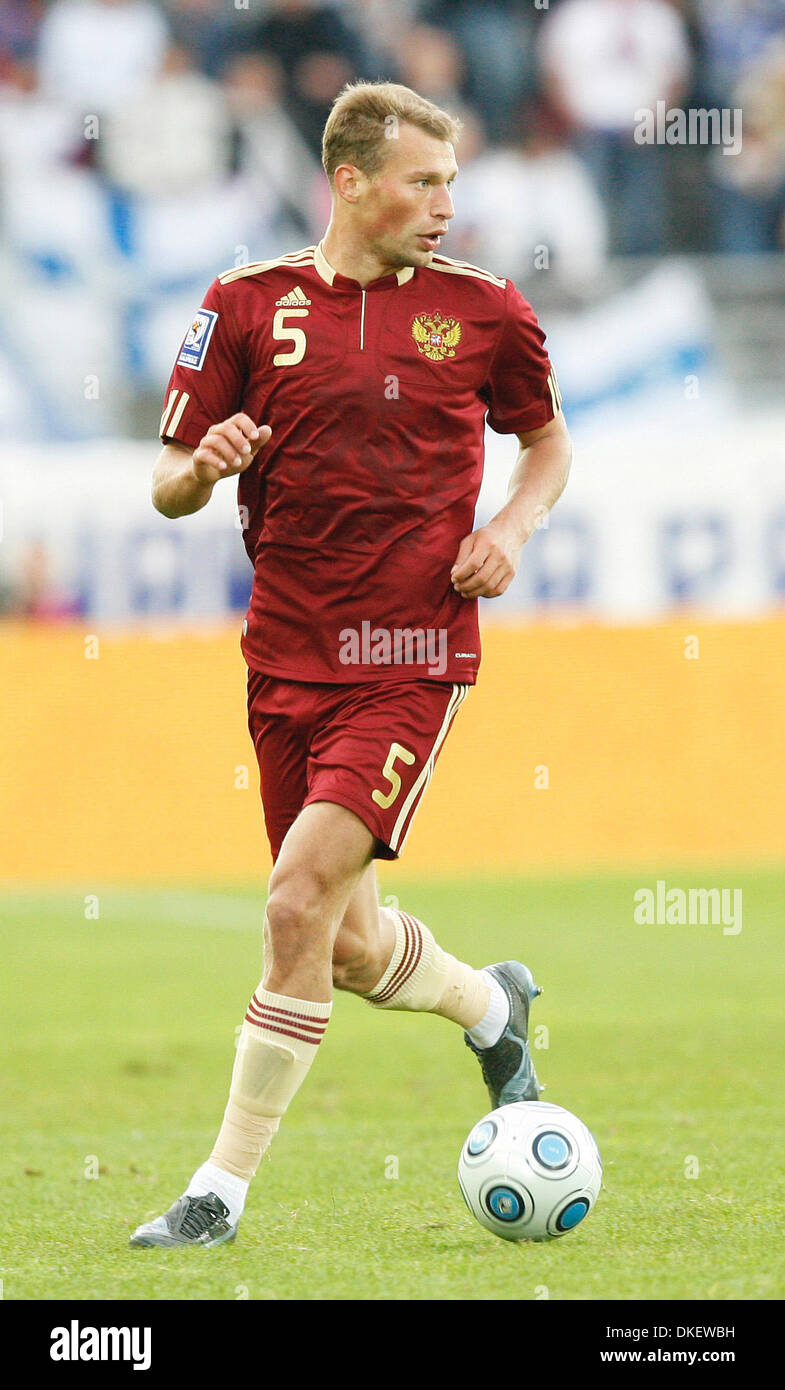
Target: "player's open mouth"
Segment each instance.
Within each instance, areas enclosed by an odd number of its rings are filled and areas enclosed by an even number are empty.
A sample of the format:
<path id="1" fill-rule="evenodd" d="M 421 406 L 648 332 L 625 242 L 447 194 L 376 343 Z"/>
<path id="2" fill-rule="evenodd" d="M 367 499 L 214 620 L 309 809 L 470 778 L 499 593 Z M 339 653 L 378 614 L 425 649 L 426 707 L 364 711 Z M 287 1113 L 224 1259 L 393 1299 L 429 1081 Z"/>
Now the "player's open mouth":
<path id="1" fill-rule="evenodd" d="M 419 238 L 429 250 L 435 250 L 439 247 L 441 239 L 441 234 L 427 235 L 420 234 Z"/>

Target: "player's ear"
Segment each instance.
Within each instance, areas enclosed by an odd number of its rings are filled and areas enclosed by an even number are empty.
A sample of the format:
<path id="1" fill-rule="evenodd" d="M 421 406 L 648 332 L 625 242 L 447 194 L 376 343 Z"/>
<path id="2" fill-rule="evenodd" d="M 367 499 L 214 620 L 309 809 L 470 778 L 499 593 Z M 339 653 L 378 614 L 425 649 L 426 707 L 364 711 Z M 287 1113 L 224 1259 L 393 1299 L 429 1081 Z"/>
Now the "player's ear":
<path id="1" fill-rule="evenodd" d="M 336 194 L 346 202 L 355 203 L 359 200 L 364 186 L 367 181 L 366 177 L 360 169 L 350 164 L 344 164 L 337 167 L 334 173 L 333 183 Z"/>

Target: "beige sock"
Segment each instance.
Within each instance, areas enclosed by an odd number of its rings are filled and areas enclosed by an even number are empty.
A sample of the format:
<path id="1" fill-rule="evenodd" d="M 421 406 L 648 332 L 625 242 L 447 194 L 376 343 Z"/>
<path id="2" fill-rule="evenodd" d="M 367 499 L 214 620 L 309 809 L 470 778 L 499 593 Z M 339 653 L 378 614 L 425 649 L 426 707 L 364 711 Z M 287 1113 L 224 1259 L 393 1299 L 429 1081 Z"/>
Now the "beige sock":
<path id="1" fill-rule="evenodd" d="M 481 973 L 442 950 L 426 925 L 407 913 L 396 911 L 396 939 L 390 963 L 376 986 L 365 997 L 377 1008 L 430 1012 L 438 1014 L 459 1024 L 466 1030 L 473 1027 L 485 1016 L 492 991 Z"/>
<path id="2" fill-rule="evenodd" d="M 221 1128 L 208 1161 L 248 1182 L 255 1176 L 258 1166 L 279 1127 L 281 1116 L 265 1117 L 256 1115 L 230 1100 L 227 1104 Z"/>
<path id="3" fill-rule="evenodd" d="M 277 995 L 259 986 L 251 1001 L 239 1038 L 229 1098 L 221 1128 L 209 1162 L 249 1182 L 253 1177 L 279 1126 L 281 1118 L 308 1073 L 329 1020 L 332 1005 Z"/>

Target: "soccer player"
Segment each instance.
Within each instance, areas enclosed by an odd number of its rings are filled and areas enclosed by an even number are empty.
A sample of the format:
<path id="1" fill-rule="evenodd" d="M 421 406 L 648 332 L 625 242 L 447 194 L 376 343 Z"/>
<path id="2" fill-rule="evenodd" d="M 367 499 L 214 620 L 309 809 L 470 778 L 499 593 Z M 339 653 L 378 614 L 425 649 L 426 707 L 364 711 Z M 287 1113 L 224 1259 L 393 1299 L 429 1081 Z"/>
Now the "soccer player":
<path id="1" fill-rule="evenodd" d="M 456 713 L 476 678 L 480 656 L 477 599 L 503 594 L 514 576 L 522 546 L 561 493 L 569 470 L 570 446 L 555 378 L 534 313 L 512 282 L 440 253 L 451 216 L 458 122 L 407 88 L 387 82 L 348 86 L 336 99 L 324 131 L 323 158 L 332 193 L 332 217 L 320 245 L 227 271 L 213 283 L 186 336 L 166 393 L 152 494 L 157 509 L 173 519 L 199 510 L 223 481 L 238 476 L 238 506 L 255 578 L 241 643 L 247 663 L 249 725 L 259 764 L 265 820 L 274 862 L 264 923 L 265 969 L 242 1026 L 224 1119 L 213 1150 L 167 1213 L 137 1228 L 134 1246 L 215 1245 L 234 1238 L 252 1177 L 315 1058 L 329 1022 L 333 987 L 358 994 L 375 1008 L 433 1012 L 458 1024 L 480 1063 L 493 1106 L 540 1096 L 527 1039 L 529 1005 L 539 991 L 528 968 L 514 960 L 477 970 L 450 955 L 413 914 L 379 905 L 374 859 L 398 858 Z M 485 415 L 493 428 L 521 441 L 506 504 L 486 526 L 472 530 L 482 471 Z"/>

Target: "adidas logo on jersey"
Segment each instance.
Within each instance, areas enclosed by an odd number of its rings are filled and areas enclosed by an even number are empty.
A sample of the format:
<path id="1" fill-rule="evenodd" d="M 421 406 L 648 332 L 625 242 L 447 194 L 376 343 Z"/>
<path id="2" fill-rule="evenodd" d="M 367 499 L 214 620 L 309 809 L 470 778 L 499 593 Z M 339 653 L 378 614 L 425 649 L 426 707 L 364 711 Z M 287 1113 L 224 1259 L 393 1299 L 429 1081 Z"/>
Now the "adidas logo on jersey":
<path id="1" fill-rule="evenodd" d="M 300 286 L 297 285 L 286 295 L 276 301 L 276 307 L 298 307 L 310 305 L 312 301 L 306 297 Z"/>

